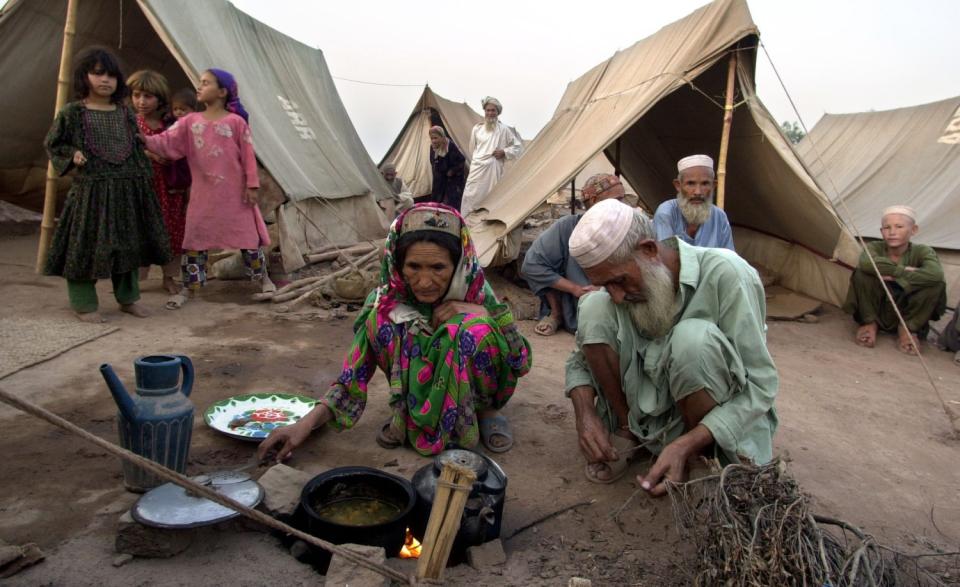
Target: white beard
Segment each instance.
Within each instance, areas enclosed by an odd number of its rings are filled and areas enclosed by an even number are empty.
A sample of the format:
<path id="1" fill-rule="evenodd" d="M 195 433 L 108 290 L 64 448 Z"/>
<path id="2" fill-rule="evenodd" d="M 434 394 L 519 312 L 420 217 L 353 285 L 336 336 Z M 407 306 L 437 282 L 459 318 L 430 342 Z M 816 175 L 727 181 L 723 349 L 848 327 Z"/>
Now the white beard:
<path id="1" fill-rule="evenodd" d="M 492 132 L 496 127 L 498 120 L 497 118 L 491 119 L 486 119 L 485 117 L 484 122 L 485 129 L 489 132 Z"/>
<path id="2" fill-rule="evenodd" d="M 646 302 L 628 302 L 630 315 L 634 326 L 649 338 L 654 339 L 660 338 L 667 334 L 674 325 L 675 307 L 675 294 L 672 275 L 664 264 L 647 261 L 637 261 L 645 287 Z"/>
<path id="3" fill-rule="evenodd" d="M 703 203 L 699 204 L 693 204 L 683 194 L 678 194 L 677 197 L 679 207 L 684 218 L 688 224 L 699 226 L 703 225 L 709 218 L 712 211 L 712 196 L 705 199 Z"/>

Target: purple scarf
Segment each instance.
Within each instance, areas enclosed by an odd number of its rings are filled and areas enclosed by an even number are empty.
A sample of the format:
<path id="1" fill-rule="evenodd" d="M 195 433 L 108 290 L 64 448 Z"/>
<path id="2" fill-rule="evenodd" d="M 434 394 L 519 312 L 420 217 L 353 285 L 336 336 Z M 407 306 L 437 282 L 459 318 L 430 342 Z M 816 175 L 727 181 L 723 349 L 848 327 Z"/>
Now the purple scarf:
<path id="1" fill-rule="evenodd" d="M 230 112 L 239 115 L 247 122 L 249 122 L 249 116 L 239 99 L 238 85 L 233 75 L 223 69 L 210 68 L 208 71 L 213 74 L 216 78 L 220 87 L 227 90 L 227 94 L 225 98 L 225 109 Z"/>

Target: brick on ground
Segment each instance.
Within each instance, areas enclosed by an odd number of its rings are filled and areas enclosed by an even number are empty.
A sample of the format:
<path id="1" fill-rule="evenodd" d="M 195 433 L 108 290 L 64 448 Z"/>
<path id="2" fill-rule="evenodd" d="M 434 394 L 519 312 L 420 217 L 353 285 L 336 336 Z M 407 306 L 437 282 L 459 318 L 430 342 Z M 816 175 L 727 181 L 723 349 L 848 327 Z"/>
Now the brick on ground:
<path id="1" fill-rule="evenodd" d="M 268 469 L 258 480 L 264 491 L 264 498 L 262 504 L 268 513 L 274 516 L 288 516 L 293 514 L 299 503 L 302 490 L 305 484 L 312 478 L 310 474 L 282 464 L 277 464 Z"/>
<path id="2" fill-rule="evenodd" d="M 388 587 L 391 583 L 389 579 L 370 569 L 358 565 L 338 555 L 333 554 L 329 567 L 325 576 L 325 586 L 334 587 L 346 586 L 353 587 Z M 383 565 L 386 558 L 384 548 L 353 544 L 344 544 L 340 547 L 349 549 L 361 555 L 368 560 L 377 564 Z"/>
<path id="3" fill-rule="evenodd" d="M 482 544 L 478 546 L 469 547 L 466 552 L 468 564 L 475 569 L 482 570 L 502 565 L 506 563 L 506 555 L 503 549 L 501 540 L 497 539 Z"/>

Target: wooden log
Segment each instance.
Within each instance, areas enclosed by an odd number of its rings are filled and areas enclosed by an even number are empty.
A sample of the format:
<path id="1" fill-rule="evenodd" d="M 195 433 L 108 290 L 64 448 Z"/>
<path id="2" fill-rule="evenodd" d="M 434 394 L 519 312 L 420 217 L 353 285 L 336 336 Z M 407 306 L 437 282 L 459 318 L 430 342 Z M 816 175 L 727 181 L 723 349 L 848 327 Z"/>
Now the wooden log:
<path id="1" fill-rule="evenodd" d="M 66 14 L 60 64 L 57 79 L 57 88 L 54 112 L 54 118 L 64 105 L 69 94 L 71 79 L 71 58 L 73 51 L 73 43 L 76 32 L 77 8 L 79 0 L 68 0 Z M 58 176 L 51 161 L 47 166 L 44 202 L 40 236 L 36 264 L 36 273 L 42 273 L 47 258 L 55 227 L 57 200 L 57 184 Z"/>
<path id="2" fill-rule="evenodd" d="M 353 266 L 349 266 L 341 269 L 335 272 L 321 277 L 316 281 L 303 288 L 297 289 L 298 296 L 288 303 L 275 309 L 278 312 L 288 312 L 294 309 L 308 300 L 312 293 L 327 283 L 338 277 L 345 275 L 355 270 Z M 356 266 L 361 268 L 367 263 L 377 258 L 379 254 L 379 250 L 372 250 L 357 261 Z M 289 298 L 278 299 L 275 294 L 271 301 L 278 304 L 288 300 Z"/>
<path id="3" fill-rule="evenodd" d="M 733 117 L 733 104 L 736 76 L 737 54 L 734 50 L 730 57 L 729 64 L 721 141 L 717 169 L 717 190 L 716 205 L 723 210 L 725 201 L 725 189 L 726 167 L 730 135 Z"/>

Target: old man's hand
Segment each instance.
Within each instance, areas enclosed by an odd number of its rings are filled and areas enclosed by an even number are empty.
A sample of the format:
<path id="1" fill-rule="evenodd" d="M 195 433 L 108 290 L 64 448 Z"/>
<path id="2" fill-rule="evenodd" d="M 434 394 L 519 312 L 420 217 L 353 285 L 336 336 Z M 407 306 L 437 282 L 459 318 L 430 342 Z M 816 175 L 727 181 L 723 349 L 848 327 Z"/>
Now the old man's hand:
<path id="1" fill-rule="evenodd" d="M 578 419 L 576 424 L 581 451 L 589 463 L 606 462 L 611 462 L 618 459 L 618 454 L 610 441 L 608 429 L 596 414 L 586 414 Z"/>
<path id="2" fill-rule="evenodd" d="M 641 487 L 653 496 L 662 496 L 666 494 L 666 481 L 677 483 L 686 481 L 687 465 L 688 459 L 697 454 L 713 441 L 713 436 L 707 428 L 701 424 L 667 445 L 658 456 L 655 462 L 646 475 L 637 475 L 637 481 Z"/>
<path id="3" fill-rule="evenodd" d="M 504 159 L 505 155 L 505 153 L 503 149 L 495 149 L 492 154 L 495 159 L 500 160 Z"/>

